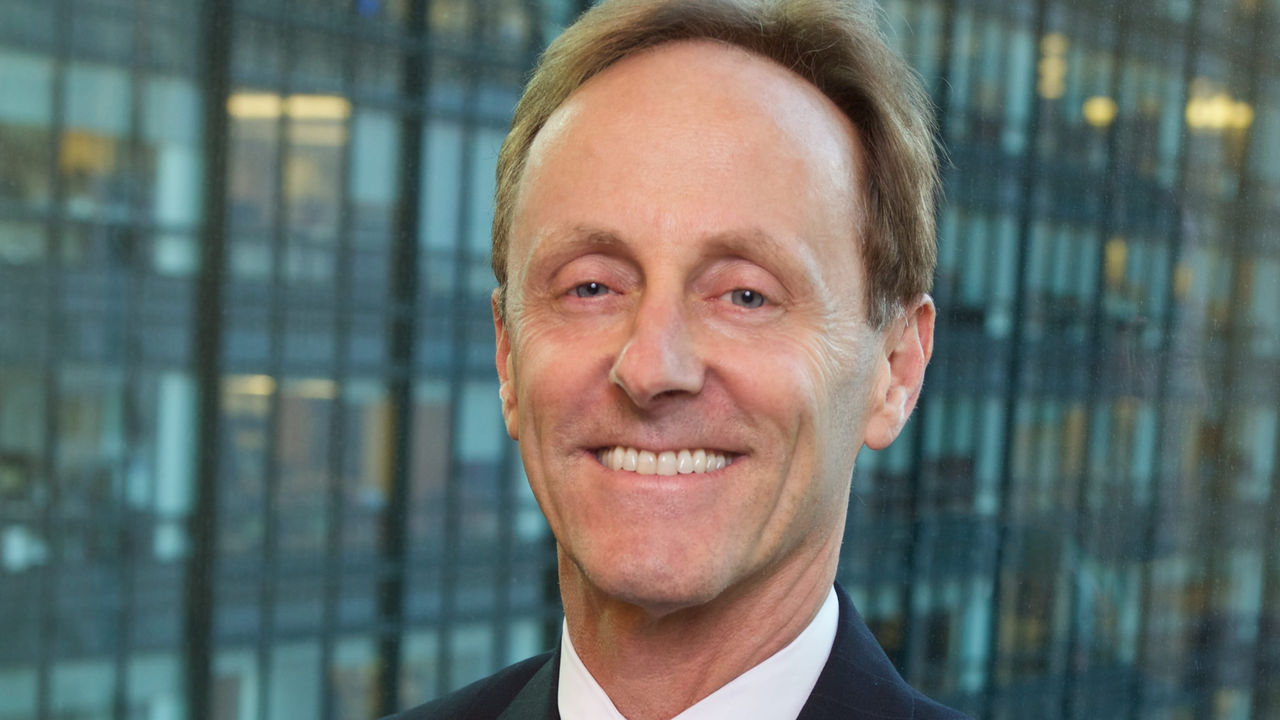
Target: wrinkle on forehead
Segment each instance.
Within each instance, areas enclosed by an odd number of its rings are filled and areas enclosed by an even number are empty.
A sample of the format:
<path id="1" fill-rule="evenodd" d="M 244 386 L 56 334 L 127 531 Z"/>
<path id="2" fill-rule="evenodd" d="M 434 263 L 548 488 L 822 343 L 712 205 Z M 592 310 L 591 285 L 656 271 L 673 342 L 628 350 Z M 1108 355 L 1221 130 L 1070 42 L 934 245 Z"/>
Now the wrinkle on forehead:
<path id="1" fill-rule="evenodd" d="M 865 159 L 857 130 L 847 116 L 815 86 L 790 69 L 741 47 L 708 39 L 669 41 L 625 57 L 587 80 L 553 112 L 531 142 L 514 200 L 516 220 L 521 216 L 531 187 L 546 160 L 566 152 L 587 163 L 595 155 L 612 152 L 610 147 L 582 148 L 582 130 L 616 128 L 611 135 L 624 144 L 629 136 L 653 132 L 696 133 L 714 138 L 718 130 L 739 127 L 742 118 L 748 116 L 772 129 L 766 142 L 759 127 L 746 137 L 734 131 L 717 138 L 730 152 L 750 154 L 766 147 L 774 151 L 789 147 L 813 176 L 826 178 L 824 182 L 809 186 L 808 193 L 820 192 L 819 186 L 844 186 L 848 202 L 831 209 L 845 215 L 853 229 L 852 243 L 860 243 L 866 221 Z M 516 221 L 509 230 L 512 246 L 519 234 Z M 696 97 L 696 102 L 672 103 L 676 96 Z M 519 262 L 508 254 L 508 266 Z"/>

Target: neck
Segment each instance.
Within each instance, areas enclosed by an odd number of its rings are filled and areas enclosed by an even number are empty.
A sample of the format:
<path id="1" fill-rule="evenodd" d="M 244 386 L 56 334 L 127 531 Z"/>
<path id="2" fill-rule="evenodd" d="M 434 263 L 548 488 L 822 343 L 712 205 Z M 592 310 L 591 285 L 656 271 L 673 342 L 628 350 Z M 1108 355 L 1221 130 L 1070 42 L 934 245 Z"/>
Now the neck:
<path id="1" fill-rule="evenodd" d="M 592 585 L 575 563 L 561 553 L 559 571 L 567 624 L 576 653 L 622 715 L 630 720 L 668 720 L 788 645 L 809 625 L 825 601 L 835 577 L 840 538 L 838 532 L 814 552 L 771 573 L 765 580 L 744 582 L 725 591 L 708 603 L 672 610 L 647 608 L 608 596 Z"/>

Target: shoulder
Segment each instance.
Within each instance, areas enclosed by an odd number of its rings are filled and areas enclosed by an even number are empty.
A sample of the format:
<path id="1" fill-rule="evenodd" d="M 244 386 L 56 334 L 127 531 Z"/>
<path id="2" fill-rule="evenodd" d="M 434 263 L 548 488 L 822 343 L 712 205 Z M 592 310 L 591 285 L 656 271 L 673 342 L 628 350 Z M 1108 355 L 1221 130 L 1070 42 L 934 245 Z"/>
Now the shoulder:
<path id="1" fill-rule="evenodd" d="M 914 719 L 919 720 L 970 720 L 968 716 L 950 707 L 945 706 L 917 692 Z"/>
<path id="2" fill-rule="evenodd" d="M 389 717 L 383 720 L 494 720 L 507 708 L 538 671 L 552 661 L 554 653 L 548 652 L 517 663 L 498 672 L 430 702 Z"/>
<path id="3" fill-rule="evenodd" d="M 912 720 L 963 720 L 966 716 L 927 697 L 907 684 L 898 673 L 861 618 L 847 594 L 837 584 L 837 594 L 840 604 L 840 622 L 830 656 L 800 717 L 804 720 L 866 718 Z"/>

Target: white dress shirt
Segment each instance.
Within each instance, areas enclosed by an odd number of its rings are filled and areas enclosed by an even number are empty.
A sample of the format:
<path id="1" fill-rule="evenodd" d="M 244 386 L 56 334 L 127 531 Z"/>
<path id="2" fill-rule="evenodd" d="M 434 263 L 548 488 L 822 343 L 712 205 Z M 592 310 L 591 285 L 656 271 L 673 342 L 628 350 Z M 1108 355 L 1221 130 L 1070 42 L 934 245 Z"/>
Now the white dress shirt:
<path id="1" fill-rule="evenodd" d="M 732 718 L 758 718 L 762 720 L 795 720 L 808 698 L 828 658 L 835 639 L 839 615 L 837 598 L 833 587 L 814 619 L 790 644 L 677 715 L 671 720 L 722 720 Z M 557 701 L 562 720 L 626 720 L 583 664 L 573 647 L 566 624 L 562 631 L 561 659 Z"/>

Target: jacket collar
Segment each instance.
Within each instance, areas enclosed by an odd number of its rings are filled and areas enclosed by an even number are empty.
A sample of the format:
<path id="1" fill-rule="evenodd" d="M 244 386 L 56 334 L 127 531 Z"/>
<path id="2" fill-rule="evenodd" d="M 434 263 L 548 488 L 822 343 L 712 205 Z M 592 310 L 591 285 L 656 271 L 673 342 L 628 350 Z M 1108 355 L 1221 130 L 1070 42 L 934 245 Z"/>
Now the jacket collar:
<path id="1" fill-rule="evenodd" d="M 900 676 L 864 622 L 847 593 L 837 582 L 835 586 L 840 607 L 840 620 L 830 657 L 797 720 L 847 720 L 851 718 L 911 718 L 915 716 L 915 693 Z"/>
<path id="2" fill-rule="evenodd" d="M 498 718 L 498 720 L 560 720 L 557 703 L 558 693 L 558 683 L 561 655 L 558 644 L 552 657 L 536 672 Z"/>

